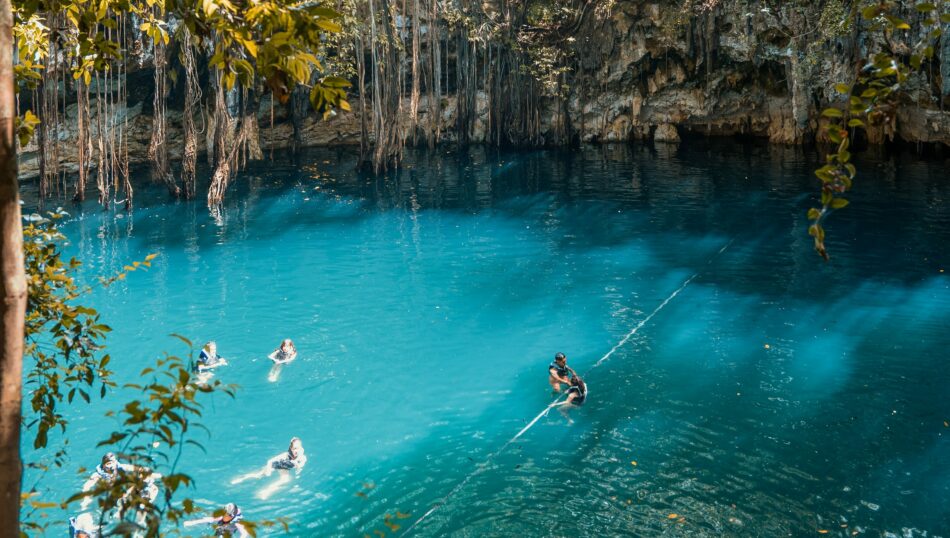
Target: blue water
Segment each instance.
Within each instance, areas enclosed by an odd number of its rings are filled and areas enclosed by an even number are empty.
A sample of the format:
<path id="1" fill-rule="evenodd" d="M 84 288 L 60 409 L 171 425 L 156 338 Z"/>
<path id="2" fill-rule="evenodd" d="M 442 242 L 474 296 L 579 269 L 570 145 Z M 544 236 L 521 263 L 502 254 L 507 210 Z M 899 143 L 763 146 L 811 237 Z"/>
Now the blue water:
<path id="1" fill-rule="evenodd" d="M 140 186 L 131 216 L 73 206 L 66 229 L 87 280 L 158 252 L 154 268 L 89 297 L 114 330 L 107 340 L 118 380 L 128 381 L 164 352 L 188 353 L 170 332 L 202 342 L 213 338 L 230 363 L 216 378 L 242 386 L 235 401 L 218 395 L 207 404 L 203 421 L 212 433 L 195 436 L 209 451 L 187 450 L 181 467 L 197 481 L 188 494 L 209 508 L 236 501 L 249 519 L 289 518 L 294 536 L 396 536 L 436 506 L 411 532 L 417 536 L 806 536 L 950 535 L 950 291 L 950 186 L 947 163 L 905 156 L 864 159 L 851 206 L 829 222 L 831 262 L 824 263 L 812 252 L 805 213 L 815 195 L 814 162 L 792 148 L 691 143 L 677 151 L 608 146 L 566 151 L 499 152 L 483 149 L 410 153 L 403 171 L 380 181 L 355 174 L 350 150 L 315 150 L 295 159 L 279 155 L 239 175 L 220 216 L 212 217 L 202 203 L 169 203 L 161 186 Z M 48 498 L 63 498 L 81 486 L 76 468 L 94 466 L 102 449 L 92 449 L 116 424 L 102 415 L 129 395 L 123 391 L 71 410 L 68 467 L 26 477 Z M 591 388 L 587 404 L 565 416 L 552 410 L 514 442 L 505 445 L 552 401 L 545 369 L 556 351 L 564 351 Z M 311 458 L 301 477 L 266 501 L 254 496 L 266 481 L 229 485 L 230 478 L 258 468 L 297 435 Z M 268 355 L 284 337 L 293 338 L 301 355 L 270 383 Z M 654 312 L 617 352 L 591 368 Z M 387 513 L 400 530 L 385 527 Z"/>

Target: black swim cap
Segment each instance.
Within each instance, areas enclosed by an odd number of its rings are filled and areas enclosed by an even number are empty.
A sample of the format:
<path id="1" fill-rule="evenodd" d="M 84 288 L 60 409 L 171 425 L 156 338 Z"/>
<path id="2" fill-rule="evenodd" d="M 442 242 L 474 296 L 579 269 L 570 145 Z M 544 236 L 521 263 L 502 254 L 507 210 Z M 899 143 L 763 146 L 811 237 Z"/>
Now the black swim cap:
<path id="1" fill-rule="evenodd" d="M 567 359 L 564 353 L 560 352 L 559 352 L 555 355 L 555 360 Z"/>

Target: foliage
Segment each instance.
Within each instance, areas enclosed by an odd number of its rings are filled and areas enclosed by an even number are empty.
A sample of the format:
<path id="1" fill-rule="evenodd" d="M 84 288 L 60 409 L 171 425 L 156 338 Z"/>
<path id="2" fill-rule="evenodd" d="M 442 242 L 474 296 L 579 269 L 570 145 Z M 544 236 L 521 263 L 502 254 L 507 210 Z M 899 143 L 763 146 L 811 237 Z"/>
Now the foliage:
<path id="1" fill-rule="evenodd" d="M 203 412 L 199 397 L 215 392 L 223 392 L 233 398 L 234 387 L 224 385 L 217 380 L 210 384 L 196 383 L 189 367 L 191 361 L 167 354 L 156 362 L 156 366 L 143 369 L 139 375 L 145 382 L 125 384 L 125 388 L 141 393 L 141 397 L 127 402 L 118 413 L 110 412 L 106 415 L 121 417 L 121 427 L 99 443 L 97 447 L 118 446 L 115 451 L 120 459 L 135 466 L 136 472 L 120 473 L 114 482 L 99 481 L 89 491 L 77 493 L 67 500 L 66 505 L 90 497 L 96 500 L 100 511 L 99 526 L 110 533 L 126 536 L 141 532 L 150 537 L 160 536 L 162 521 L 178 523 L 186 516 L 198 512 L 193 501 L 187 499 L 173 504 L 173 497 L 181 488 L 192 484 L 192 478 L 177 468 L 184 447 L 190 444 L 201 448 L 200 444 L 188 436 L 196 429 L 206 429 L 197 421 Z M 155 499 L 149 494 L 150 481 L 159 487 L 161 495 Z M 191 341 L 179 336 L 184 343 L 191 348 Z M 161 476 L 152 475 L 157 470 Z"/>
<path id="2" fill-rule="evenodd" d="M 97 392 L 103 397 L 113 385 L 108 368 L 111 356 L 102 353 L 102 343 L 110 328 L 101 322 L 95 309 L 78 304 L 78 300 L 91 289 L 76 283 L 75 274 L 82 264 L 74 258 L 64 259 L 62 249 L 67 240 L 57 228 L 57 222 L 67 214 L 59 210 L 44 217 L 35 214 L 25 218 L 24 245 L 28 291 L 28 299 L 25 323 L 25 356 L 27 360 L 25 387 L 31 394 L 30 409 L 34 418 L 25 424 L 27 429 L 35 429 L 33 448 L 47 447 L 50 429 L 66 430 L 67 422 L 57 409 L 62 402 L 71 403 L 77 396 L 88 402 L 92 393 Z M 60 466 L 62 453 L 58 452 L 53 463 Z"/>
<path id="3" fill-rule="evenodd" d="M 326 35 L 340 32 L 340 14 L 318 2 L 299 2 L 295 0 L 266 0 L 254 2 L 223 0 L 23 0 L 15 8 L 16 63 L 17 89 L 34 89 L 41 79 L 41 71 L 48 68 L 46 61 L 60 62 L 71 70 L 73 78 L 89 85 L 97 73 L 116 71 L 119 63 L 127 60 L 120 32 L 116 31 L 125 20 L 139 20 L 138 29 L 152 40 L 169 44 L 172 28 L 188 29 L 195 45 L 206 49 L 210 57 L 210 65 L 221 72 L 224 84 L 229 90 L 239 81 L 244 88 L 253 88 L 255 77 L 260 78 L 283 102 L 296 85 L 311 86 L 312 75 L 322 70 L 321 57 Z M 342 79 L 320 79 L 310 89 L 323 109 L 349 109 L 343 88 L 349 85 Z M 49 40 L 57 40 L 68 55 L 60 58 L 48 58 Z M 62 19 L 62 23 L 50 32 L 50 21 Z"/>
<path id="4" fill-rule="evenodd" d="M 825 241 L 824 221 L 831 212 L 846 207 L 849 202 L 843 195 L 851 189 L 857 170 L 851 159 L 851 130 L 871 127 L 890 127 L 894 123 L 902 89 L 912 75 L 934 59 L 934 43 L 942 34 L 941 25 L 950 23 L 950 0 L 940 0 L 940 8 L 933 2 L 916 3 L 915 9 L 923 17 L 921 35 L 909 55 L 903 52 L 899 42 L 911 29 L 911 24 L 895 15 L 900 2 L 888 0 L 876 3 L 863 9 L 862 18 L 870 24 L 871 31 L 880 31 L 883 37 L 884 48 L 869 58 L 852 85 L 838 84 L 835 90 L 848 97 L 848 107 L 844 110 L 837 108 L 826 108 L 821 115 L 828 120 L 825 131 L 828 140 L 836 146 L 836 150 L 826 156 L 826 164 L 814 172 L 821 181 L 821 207 L 808 209 L 809 235 L 813 236 L 815 249 L 825 260 L 829 258 Z"/>
<path id="5" fill-rule="evenodd" d="M 25 388 L 30 394 L 30 405 L 23 428 L 33 432 L 32 446 L 36 449 L 48 447 L 50 431 L 66 432 L 68 422 L 61 412 L 61 405 L 71 404 L 78 398 L 88 402 L 96 393 L 103 398 L 114 385 L 108 367 L 112 358 L 104 352 L 104 340 L 110 328 L 102 322 L 97 311 L 78 302 L 93 289 L 75 281 L 81 263 L 75 258 L 66 259 L 62 253 L 68 239 L 58 230 L 58 222 L 68 214 L 59 210 L 44 216 L 33 214 L 24 218 L 24 251 L 28 296 L 25 324 Z M 35 492 L 24 496 L 24 503 L 33 509 L 24 515 L 24 528 L 40 531 L 44 528 L 33 520 L 38 510 L 48 508 L 50 504 L 33 499 Z M 151 255 L 141 262 L 135 262 L 113 277 L 100 281 L 105 287 L 117 280 L 125 279 L 126 271 L 149 267 L 155 255 Z M 51 465 L 59 467 L 65 463 L 65 442 L 53 454 Z M 46 472 L 50 465 L 28 461 L 25 466 Z"/>
<path id="6" fill-rule="evenodd" d="M 89 498 L 98 506 L 100 531 L 122 536 L 140 535 L 155 536 L 168 534 L 162 522 L 176 523 L 186 516 L 203 512 L 191 499 L 175 500 L 183 488 L 192 484 L 192 478 L 178 469 L 178 463 L 185 445 L 201 446 L 191 434 L 205 428 L 199 423 L 202 407 L 199 399 L 218 391 L 234 397 L 235 387 L 216 381 L 210 384 L 196 384 L 190 369 L 190 360 L 167 355 L 139 373 L 140 382 L 122 387 L 139 395 L 106 416 L 120 418 L 120 427 L 95 446 L 116 452 L 121 460 L 137 467 L 135 472 L 123 473 L 111 484 L 100 482 L 87 491 L 77 493 L 65 501 L 62 507 Z M 67 423 L 60 406 L 76 403 L 77 397 L 88 402 L 95 392 L 102 398 L 116 385 L 108 368 L 110 356 L 104 353 L 104 339 L 110 330 L 94 309 L 78 304 L 93 288 L 79 285 L 75 276 L 82 264 L 75 258 L 66 259 L 62 251 L 68 240 L 58 229 L 58 222 L 68 214 L 60 210 L 45 217 L 35 214 L 25 217 L 24 246 L 29 295 L 25 325 L 27 368 L 25 385 L 32 393 L 30 410 L 35 417 L 24 428 L 35 430 L 33 448 L 47 447 L 52 429 L 66 433 Z M 23 495 L 23 533 L 46 534 L 46 510 L 61 505 L 41 499 L 35 488 Z M 126 278 L 128 273 L 150 267 L 155 254 L 125 266 L 122 272 L 98 282 L 103 288 Z M 245 521 L 241 523 L 254 536 L 261 527 L 283 526 L 287 530 L 286 520 Z M 65 449 L 56 450 L 52 464 L 63 466 Z M 29 467 L 43 471 L 48 466 L 28 462 Z M 146 494 L 157 485 L 159 497 Z M 178 336 L 189 347 L 192 343 Z"/>

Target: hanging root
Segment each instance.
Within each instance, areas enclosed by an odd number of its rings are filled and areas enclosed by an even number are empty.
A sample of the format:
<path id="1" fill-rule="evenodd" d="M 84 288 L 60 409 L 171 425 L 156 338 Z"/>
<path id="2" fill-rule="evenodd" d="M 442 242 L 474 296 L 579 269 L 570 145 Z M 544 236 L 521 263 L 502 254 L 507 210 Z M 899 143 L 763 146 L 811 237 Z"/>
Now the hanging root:
<path id="1" fill-rule="evenodd" d="M 150 161 L 153 180 L 164 183 L 173 197 L 179 198 L 182 193 L 170 169 L 167 145 L 166 99 L 167 95 L 167 52 L 165 44 L 161 39 L 156 39 L 153 44 L 154 58 L 154 77 L 155 91 L 153 100 L 154 110 L 150 143 L 148 149 L 148 157 Z"/>

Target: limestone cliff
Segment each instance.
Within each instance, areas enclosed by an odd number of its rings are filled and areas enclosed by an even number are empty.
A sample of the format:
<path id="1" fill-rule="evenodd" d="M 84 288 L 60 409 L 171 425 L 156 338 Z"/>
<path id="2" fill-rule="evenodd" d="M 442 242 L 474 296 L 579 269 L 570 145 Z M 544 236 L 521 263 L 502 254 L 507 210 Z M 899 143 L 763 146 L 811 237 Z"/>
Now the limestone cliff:
<path id="1" fill-rule="evenodd" d="M 821 109 L 844 98 L 834 92 L 834 84 L 853 81 L 862 61 L 880 45 L 877 34 L 869 31 L 853 2 L 845 0 L 752 1 L 748 0 L 620 0 L 597 3 L 572 26 L 568 35 L 558 35 L 557 46 L 566 53 L 566 95 L 542 98 L 539 143 L 654 141 L 675 142 L 687 134 L 715 136 L 746 135 L 782 144 L 800 144 L 815 141 Z M 902 140 L 950 145 L 950 112 L 943 110 L 950 102 L 950 30 L 936 45 L 935 61 L 910 81 L 893 133 L 869 132 L 870 143 L 882 143 L 888 134 Z M 356 105 L 353 113 L 340 114 L 324 122 L 314 114 L 297 126 L 304 145 L 359 144 L 360 124 Z M 121 112 L 127 115 L 131 161 L 145 161 L 151 127 L 149 88 L 142 88 Z M 264 149 L 289 147 L 293 140 L 293 127 L 284 106 L 273 106 L 265 96 L 259 114 L 261 145 Z M 477 91 L 467 139 L 476 143 L 487 141 L 491 110 L 489 92 Z M 457 140 L 456 101 L 450 88 L 447 96 L 437 97 L 443 141 Z M 67 169 L 75 162 L 75 105 L 70 105 L 59 136 L 61 159 Z M 181 112 L 172 103 L 168 138 L 173 160 L 181 154 Z M 27 177 L 38 172 L 34 146 L 21 151 L 21 173 Z M 419 105 L 420 124 L 429 124 L 429 105 L 424 95 Z M 910 21 L 918 20 L 910 1 L 902 15 Z M 918 40 L 916 25 L 906 40 Z M 148 86 L 150 77 L 142 76 L 137 84 Z M 401 108 L 407 116 L 410 108 L 407 99 Z"/>

